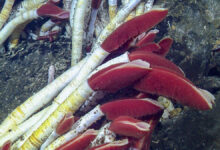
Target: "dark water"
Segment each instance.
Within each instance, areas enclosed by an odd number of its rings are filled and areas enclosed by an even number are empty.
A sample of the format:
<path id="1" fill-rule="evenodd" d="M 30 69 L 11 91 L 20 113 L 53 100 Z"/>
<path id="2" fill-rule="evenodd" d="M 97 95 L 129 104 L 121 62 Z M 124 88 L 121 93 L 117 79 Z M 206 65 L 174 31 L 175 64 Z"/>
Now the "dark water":
<path id="1" fill-rule="evenodd" d="M 212 54 L 210 51 L 219 45 L 220 35 L 220 0 L 203 0 L 199 1 L 193 0 L 186 1 L 176 0 L 169 1 L 157 0 L 156 4 L 169 8 L 169 16 L 157 27 L 160 31 L 158 39 L 168 35 L 175 39 L 171 51 L 167 57 L 181 67 L 184 71 L 189 79 L 198 86 L 212 92 L 216 97 L 216 105 L 212 110 L 204 112 L 190 109 L 183 112 L 178 117 L 161 122 L 156 129 L 152 140 L 152 150 L 220 150 L 220 104 L 219 100 L 220 96 L 220 67 L 220 54 Z M 0 121 L 4 119 L 13 109 L 34 93 L 44 87 L 47 83 L 47 75 L 48 69 L 51 64 L 55 65 L 56 69 L 56 77 L 70 66 L 70 40 L 60 35 L 58 39 L 51 43 L 47 41 L 42 42 L 23 39 L 17 48 L 11 51 L 6 48 L 0 49 Z M 32 28 L 34 24 L 28 27 Z"/>

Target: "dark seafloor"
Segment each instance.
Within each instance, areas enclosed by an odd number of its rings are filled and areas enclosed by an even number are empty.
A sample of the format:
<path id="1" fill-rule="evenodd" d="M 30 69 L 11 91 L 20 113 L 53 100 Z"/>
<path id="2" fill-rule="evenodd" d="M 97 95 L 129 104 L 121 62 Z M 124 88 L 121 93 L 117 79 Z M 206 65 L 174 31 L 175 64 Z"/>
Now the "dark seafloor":
<path id="1" fill-rule="evenodd" d="M 220 150 L 220 66 L 220 52 L 211 53 L 211 50 L 220 46 L 220 0 L 157 0 L 156 4 L 169 8 L 169 16 L 161 23 L 157 27 L 160 31 L 158 39 L 167 35 L 171 36 L 175 41 L 167 57 L 181 67 L 184 71 L 187 77 L 200 87 L 208 90 L 216 96 L 216 105 L 212 110 L 204 112 L 190 109 L 186 109 L 173 119 L 169 119 L 160 123 L 154 132 L 151 145 L 151 150 Z M 0 48 L 0 122 L 17 106 L 34 93 L 38 91 L 47 84 L 47 77 L 48 69 L 51 64 L 55 65 L 57 76 L 66 70 L 70 67 L 70 41 L 63 36 L 61 36 L 53 42 L 44 41 L 22 40 L 18 47 L 12 51 L 4 48 Z M 0 1 L 1 7 L 4 1 Z"/>

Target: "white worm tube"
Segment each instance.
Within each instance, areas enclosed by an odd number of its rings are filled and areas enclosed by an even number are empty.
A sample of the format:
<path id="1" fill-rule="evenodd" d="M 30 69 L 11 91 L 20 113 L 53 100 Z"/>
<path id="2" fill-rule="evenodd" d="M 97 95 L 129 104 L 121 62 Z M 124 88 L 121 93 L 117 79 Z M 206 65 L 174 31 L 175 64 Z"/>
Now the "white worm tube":
<path id="1" fill-rule="evenodd" d="M 105 63 L 99 66 L 90 74 L 88 78 L 89 78 L 94 74 L 101 70 L 110 66 L 114 64 L 121 63 L 131 62 L 130 61 L 128 55 L 130 53 L 126 52 L 125 53 L 108 61 Z"/>
<path id="2" fill-rule="evenodd" d="M 48 117 L 56 110 L 59 105 L 59 103 L 53 102 L 50 106 L 50 108 L 44 116 L 29 130 L 23 137 L 24 138 L 18 141 L 14 144 L 13 145 L 12 147 L 15 147 L 15 149 L 20 148 L 24 143 L 32 134 L 32 133 L 40 127 L 45 120 L 47 120 Z M 87 58 L 85 58 L 77 64 L 77 66 L 70 67 L 72 68 L 76 68 L 76 67 L 79 69 L 75 70 L 77 72 L 72 72 L 72 74 L 76 74 L 74 76 L 75 78 L 75 76 L 78 72 L 80 69 L 84 64 Z M 69 90 L 71 89 L 71 86 L 67 85 L 61 93 L 64 91 L 66 91 L 66 95 L 68 91 Z M 67 97 L 64 93 L 65 97 L 65 98 L 61 96 L 60 97 L 59 101 L 57 102 L 63 102 L 68 96 L 67 94 Z M 78 65 L 80 67 L 77 67 Z M 59 117 L 60 118 L 63 116 Z"/>
<path id="3" fill-rule="evenodd" d="M 94 46 L 93 45 L 93 49 L 92 52 L 95 49 L 115 30 L 117 26 L 121 24 L 132 10 L 139 4 L 141 0 L 133 0 L 131 1 L 120 10 L 113 19 L 105 28 L 101 33 L 98 38 Z"/>
<path id="4" fill-rule="evenodd" d="M 73 23 L 74 21 L 73 20 L 75 12 L 76 5 L 78 1 L 79 0 L 72 0 L 71 6 L 69 19 L 70 25 L 73 31 Z"/>
<path id="5" fill-rule="evenodd" d="M 109 13 L 110 23 L 115 16 L 117 11 L 117 0 L 108 0 L 109 9 Z"/>
<path id="6" fill-rule="evenodd" d="M 55 128 L 57 125 L 68 112 L 75 112 L 89 96 L 93 91 L 88 84 L 88 82 L 85 82 L 71 94 L 49 117 L 37 130 L 33 132 L 33 133 L 25 142 L 20 148 L 22 150 L 38 149 L 40 146 L 52 132 Z"/>
<path id="7" fill-rule="evenodd" d="M 119 63 L 123 63 L 130 62 L 128 55 L 128 52 L 125 52 L 125 53 L 121 55 L 110 60 L 96 68 L 89 76 L 88 78 L 92 76 L 95 73 L 111 65 Z M 91 107 L 92 106 L 93 106 L 98 103 L 96 102 L 105 96 L 105 92 L 101 91 L 97 91 L 93 93 L 85 102 L 80 108 L 80 111 L 87 112 Z"/>
<path id="8" fill-rule="evenodd" d="M 82 89 L 83 84 L 79 87 L 79 86 L 86 78 L 89 73 L 96 67 L 110 54 L 99 46 L 91 55 L 88 59 L 87 61 L 80 71 L 78 75 L 73 82 L 71 82 L 75 88 L 72 88 L 73 92 L 57 109 L 32 135 L 23 145 L 21 148 L 26 149 L 31 149 L 29 148 L 37 149 L 46 138 L 46 137 L 50 135 L 55 125 L 56 126 L 60 120 L 57 120 L 56 117 L 61 114 L 66 115 L 64 114 L 69 112 L 67 111 L 75 112 L 85 100 L 85 96 L 87 96 L 92 93 L 92 91 L 90 91 L 90 93 L 88 89 Z M 116 25 L 116 22 L 122 20 L 126 17 L 125 14 L 127 14 L 141 1 L 139 0 L 135 0 L 137 1 L 132 1 L 119 13 L 119 17 L 116 17 L 112 20 L 115 20 L 114 24 Z M 80 93 L 79 95 L 79 90 L 83 90 L 88 93 L 83 93 L 88 95 L 82 96 Z M 75 90 L 78 86 L 79 88 L 75 91 Z M 58 101 L 55 102 L 59 103 Z"/>
<path id="9" fill-rule="evenodd" d="M 0 137 L 0 148 L 6 141 L 10 141 L 13 142 L 22 135 L 28 130 L 35 124 L 36 124 L 37 121 L 48 111 L 49 107 L 45 108 L 47 109 L 44 109 L 31 117 L 27 120 L 21 124 L 17 126 L 10 131 L 6 132 L 5 134 Z"/>
<path id="10" fill-rule="evenodd" d="M 9 20 L 15 16 L 18 16 L 30 10 L 36 9 L 38 8 L 46 2 L 48 0 L 25 0 L 23 1 L 19 4 L 18 5 L 14 14 L 15 15 L 10 16 Z M 8 45 L 9 49 L 15 48 L 18 45 L 20 36 L 22 32 L 26 26 L 28 24 L 33 20 L 29 20 L 17 26 L 16 28 L 11 35 L 9 40 L 9 44 Z M 15 10 L 14 8 L 13 10 Z"/>
<path id="11" fill-rule="evenodd" d="M 9 39 L 9 41 L 8 46 L 10 50 L 14 48 L 18 45 L 20 36 L 22 33 L 22 32 L 26 26 L 28 24 L 33 20 L 29 20 L 27 21 L 26 22 L 19 25 L 18 25 L 11 35 Z"/>
<path id="12" fill-rule="evenodd" d="M 154 1 L 155 0 L 148 0 L 145 5 L 145 9 L 144 12 L 146 12 L 152 9 Z"/>
<path id="13" fill-rule="evenodd" d="M 125 22 L 129 20 L 130 20 L 135 17 L 135 10 L 132 10 L 134 11 L 130 12 L 128 16 L 125 20 Z M 132 0 L 124 0 L 122 3 L 124 5 L 128 4 L 129 2 L 130 1 Z"/>
<path id="14" fill-rule="evenodd" d="M 26 0 L 22 1 L 19 5 L 16 13 L 16 17 L 17 16 L 23 13 L 25 13 L 25 12 L 30 10 L 39 8 L 39 7 L 48 1 L 49 0 Z"/>
<path id="15" fill-rule="evenodd" d="M 86 12 L 88 8 L 89 4 L 91 4 L 91 1 L 89 0 L 78 0 L 76 8 L 75 7 L 75 12 L 73 20 L 72 38 L 72 49 L 71 60 L 71 64 L 72 66 L 76 64 L 81 59 L 82 55 L 82 48 L 83 40 L 84 28 L 84 24 L 85 16 L 87 15 Z"/>
<path id="16" fill-rule="evenodd" d="M 42 130 L 38 127 L 40 127 L 58 107 L 61 104 L 66 100 L 71 93 L 75 91 L 80 84 L 87 78 L 87 76 L 91 71 L 94 67 L 98 60 L 97 58 L 100 58 L 106 55 L 108 54 L 101 49 L 99 50 L 92 54 L 94 55 L 90 57 L 92 58 L 87 62 L 88 66 L 87 64 L 88 67 L 85 68 L 80 71 L 81 73 L 80 75 L 79 73 L 75 80 L 71 81 L 68 86 L 65 87 L 59 95 L 55 98 L 53 104 L 52 102 L 51 108 L 43 118 L 37 123 L 36 128 L 39 128 L 39 130 Z M 49 135 L 51 133 L 48 133 L 48 137 Z M 86 61 L 86 60 L 87 59 L 83 60 Z"/>
<path id="17" fill-rule="evenodd" d="M 47 33 L 50 29 L 56 25 L 55 22 L 54 22 L 50 19 L 44 23 L 41 27 L 39 35 L 42 36 L 48 35 L 47 34 Z"/>
<path id="18" fill-rule="evenodd" d="M 37 143 L 34 141 L 42 141 L 51 134 L 54 128 L 58 123 L 60 121 L 56 117 L 62 113 L 62 116 L 66 114 L 63 112 L 67 112 L 71 108 L 71 112 L 75 112 L 82 104 L 88 97 L 78 94 L 79 89 L 80 90 L 84 90 L 84 94 L 90 95 L 95 91 L 88 91 L 89 87 L 86 86 L 88 82 L 85 82 L 79 86 L 79 88 L 75 90 L 74 87 L 78 88 L 77 87 L 80 83 L 80 81 L 84 81 L 89 73 L 89 71 L 93 68 L 95 64 L 100 63 L 96 61 L 101 60 L 104 54 L 105 56 L 107 52 L 103 53 L 102 54 L 103 50 L 101 49 L 94 51 L 92 58 L 88 60 L 82 69 L 81 70 L 77 77 L 74 81 L 70 83 L 73 87 L 71 88 L 66 92 L 70 92 L 69 90 L 72 90 L 74 91 L 65 101 L 61 98 L 66 97 L 64 90 L 60 93 L 58 97 L 56 98 L 51 110 L 54 110 L 50 112 L 48 111 L 46 116 L 45 118 L 48 117 L 48 118 L 32 135 L 29 139 L 28 143 L 24 143 L 24 148 L 30 148 L 33 144 L 31 143 L 36 143 L 33 145 L 41 145 L 41 143 Z M 117 63 L 121 61 L 119 58 L 118 61 L 109 61 L 112 63 L 108 65 L 105 64 L 106 67 L 110 65 L 114 62 L 115 63 Z M 123 58 L 123 61 L 125 61 L 127 57 L 125 53 L 121 59 Z M 48 115 L 51 114 L 50 118 L 47 115 Z M 58 104 L 60 104 L 60 105 L 57 109 Z M 84 67 L 87 65 L 88 65 L 88 67 Z M 82 76 L 81 74 L 82 71 Z M 87 91 L 88 93 L 85 92 Z M 72 103 L 74 104 L 69 104 Z"/>
<path id="19" fill-rule="evenodd" d="M 56 32 L 58 34 L 52 35 L 51 34 L 52 38 L 51 36 L 52 40 L 53 40 L 57 38 L 59 33 L 62 29 L 61 26 L 57 25 L 56 25 L 51 29 L 52 30 L 48 32 Z"/>
<path id="20" fill-rule="evenodd" d="M 98 113 L 100 110 L 97 112 L 94 110 L 89 113 L 84 117 L 80 119 L 81 121 L 80 125 L 79 123 L 77 124 L 78 120 L 76 123 L 77 125 L 74 124 L 74 127 L 71 128 L 77 131 L 71 131 L 64 135 L 59 138 L 49 146 L 48 147 L 47 149 L 54 149 L 61 145 L 63 143 L 68 141 L 79 134 L 81 132 L 85 130 L 93 123 L 100 118 L 95 118 L 100 115 L 97 115 L 93 116 L 94 111 L 95 112 Z M 114 64 L 125 62 L 129 62 L 130 61 L 128 57 L 128 53 L 126 52 L 127 53 L 123 54 L 122 55 L 110 60 L 110 61 L 107 62 L 98 67 L 97 68 L 97 69 L 92 72 L 88 78 L 92 76 L 92 75 L 105 68 Z M 79 132 L 78 131 L 78 126 L 76 130 L 75 127 L 75 126 L 79 125 Z M 84 122 L 88 124 L 87 125 L 83 125 Z"/>
<path id="21" fill-rule="evenodd" d="M 115 133 L 109 130 L 110 124 L 111 123 L 108 123 L 106 124 L 100 129 L 98 134 L 95 139 L 91 142 L 90 147 L 93 147 L 108 143 L 110 143 L 114 141 L 115 141 L 116 135 Z"/>
<path id="22" fill-rule="evenodd" d="M 63 9 L 66 10 L 70 11 L 71 7 L 72 0 L 63 0 Z M 68 38 L 71 37 L 72 32 L 71 31 L 71 27 L 69 23 L 70 22 L 66 22 L 65 27 L 66 31 L 66 35 Z"/>
<path id="23" fill-rule="evenodd" d="M 136 16 L 139 16 L 143 14 L 144 12 L 145 7 L 144 9 L 145 5 L 145 4 L 146 3 L 142 2 L 137 6 L 136 11 Z"/>
<path id="24" fill-rule="evenodd" d="M 129 1 L 130 0 L 121 0 L 122 5 L 125 6 Z"/>
<path id="25" fill-rule="evenodd" d="M 0 30 L 2 28 L 4 24 L 7 20 L 9 16 L 13 5 L 15 0 L 5 0 L 5 2 L 0 14 Z"/>
<path id="26" fill-rule="evenodd" d="M 98 105 L 92 110 L 88 113 L 82 117 L 72 126 L 71 130 L 57 139 L 45 149 L 48 150 L 52 150 L 57 148 L 64 143 L 68 142 L 69 141 L 84 131 L 103 116 L 105 116 L 104 115 L 100 109 L 100 106 Z"/>
<path id="27" fill-rule="evenodd" d="M 24 13 L 19 16 L 18 16 L 12 20 L 7 24 L 4 27 L 0 32 L 0 45 L 2 45 L 5 41 L 11 34 L 15 29 L 17 26 L 29 20 L 38 18 L 39 16 L 37 14 L 36 9 L 34 10 L 28 11 Z"/>
<path id="28" fill-rule="evenodd" d="M 99 65 L 107 54 L 108 56 L 108 52 L 104 51 L 100 46 L 100 49 L 97 49 L 91 56 L 87 56 L 89 57 L 86 61 L 82 68 L 74 80 L 70 82 L 70 84 L 56 97 L 54 101 L 59 105 L 62 104 L 65 99 L 80 86 L 81 83 L 86 80 L 88 76 L 91 72 L 97 65 L 98 63 Z"/>
<path id="29" fill-rule="evenodd" d="M 22 104 L 19 106 L 10 114 L 8 116 L 3 122 L 0 126 L 0 135 L 1 135 L 11 129 L 15 126 L 21 123 L 39 109 L 45 105 L 55 97 L 71 80 L 73 80 L 85 62 L 87 60 L 85 59 L 77 65 L 73 67 L 72 67 L 61 75 L 51 83 L 29 98 Z M 52 109 L 56 109 L 57 107 L 56 105 L 54 108 L 54 106 L 50 108 Z M 48 114 L 48 113 L 43 117 L 45 118 Z M 39 120 L 42 121 L 42 120 L 43 119 Z"/>
<path id="30" fill-rule="evenodd" d="M 109 53 L 104 50 L 101 47 L 98 49 L 89 57 L 84 66 L 80 71 L 77 76 L 76 79 L 71 82 L 68 87 L 67 90 L 64 89 L 55 100 L 53 104 L 53 106 L 50 112 L 45 115 L 44 121 L 42 125 L 35 131 L 33 133 L 22 146 L 21 149 L 31 149 L 29 148 L 37 149 L 45 139 L 46 137 L 50 135 L 53 130 L 53 128 L 57 125 L 60 120 L 56 118 L 58 117 L 57 116 L 63 115 L 64 116 L 68 111 L 75 112 L 78 107 L 84 102 L 88 95 L 92 93 L 91 89 L 88 87 L 87 82 L 83 84 L 79 87 L 80 84 L 85 80 L 87 76 L 96 66 L 100 64 L 103 60 Z M 62 103 L 62 105 L 58 105 Z M 70 94 L 65 94 L 68 93 Z"/>
<path id="31" fill-rule="evenodd" d="M 84 113 L 89 111 L 90 110 L 95 106 L 98 105 L 98 100 L 102 99 L 105 95 L 105 92 L 101 91 L 96 91 L 92 93 L 92 94 L 84 103 L 80 108 L 79 111 L 84 112 Z"/>
<path id="32" fill-rule="evenodd" d="M 73 91 L 78 87 L 83 80 L 85 80 L 85 79 L 89 73 L 105 59 L 105 57 L 109 55 L 109 53 L 104 50 L 99 46 L 95 47 L 97 48 L 93 48 L 94 50 L 92 51 L 94 51 L 91 55 L 82 69 L 81 69 L 79 74 L 76 79 L 72 82 L 69 84 L 75 85 L 75 88 L 72 88 Z M 117 27 L 114 27 L 112 30 L 112 26 L 116 26 L 116 24 L 117 24 L 123 21 L 126 16 L 127 15 L 128 15 L 131 10 L 141 1 L 139 0 L 135 0 L 133 1 L 132 1 L 117 14 L 118 16 L 113 19 L 112 24 L 110 23 L 103 31 L 101 35 L 100 37 L 99 35 L 99 39 L 97 43 L 98 44 L 99 44 L 104 41 L 103 40 L 107 38 L 107 36 Z"/>
<path id="33" fill-rule="evenodd" d="M 52 82 L 54 80 L 55 74 L 55 66 L 53 65 L 51 65 L 48 70 L 48 84 Z"/>
<path id="34" fill-rule="evenodd" d="M 91 14 L 90 20 L 89 27 L 86 40 L 89 46 L 90 45 L 92 44 L 92 40 L 95 27 L 94 28 L 95 24 L 96 18 L 97 17 L 98 9 L 94 9 L 93 7 Z"/>
<path id="35" fill-rule="evenodd" d="M 48 113 L 46 113 L 39 119 L 41 120 L 39 120 L 26 132 L 17 140 L 15 141 L 17 142 L 13 143 L 12 147 L 11 145 L 11 150 L 15 150 L 19 149 L 22 145 L 30 136 L 40 125 L 39 123 L 41 122 L 42 118 L 44 118 L 44 115 Z M 42 111 L 46 110 L 48 111 L 51 107 L 52 106 L 47 106 L 49 107 L 44 108 Z"/>
<path id="36" fill-rule="evenodd" d="M 41 144 L 40 150 L 45 150 L 48 145 L 50 145 L 50 143 L 51 143 L 59 137 L 60 135 L 56 133 L 55 129 L 51 134 L 42 145 Z"/>

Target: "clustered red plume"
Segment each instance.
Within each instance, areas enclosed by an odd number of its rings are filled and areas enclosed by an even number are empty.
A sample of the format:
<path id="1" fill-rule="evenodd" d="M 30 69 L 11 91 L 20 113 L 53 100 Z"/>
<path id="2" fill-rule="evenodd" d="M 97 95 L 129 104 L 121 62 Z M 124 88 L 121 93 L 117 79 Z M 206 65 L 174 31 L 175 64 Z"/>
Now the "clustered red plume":
<path id="1" fill-rule="evenodd" d="M 125 150 L 129 149 L 142 150 L 149 150 L 152 134 L 163 113 L 168 107 L 163 105 L 156 99 L 160 96 L 171 98 L 172 101 L 200 110 L 208 110 L 212 108 L 214 103 L 214 96 L 207 91 L 196 87 L 190 80 L 186 78 L 183 70 L 171 61 L 165 58 L 169 51 L 173 43 L 173 39 L 169 37 L 164 37 L 158 43 L 154 41 L 159 30 L 150 28 L 155 26 L 163 20 L 168 13 L 168 9 L 152 9 L 146 13 L 136 17 L 122 24 L 109 35 L 86 59 L 75 66 L 77 71 L 74 77 L 69 77 L 68 82 L 66 80 L 66 85 L 62 84 L 67 74 L 51 82 L 46 89 L 51 89 L 60 84 L 61 88 L 56 90 L 53 95 L 42 92 L 36 99 L 49 96 L 53 99 L 57 95 L 54 102 L 46 113 L 50 114 L 47 120 L 36 130 L 32 134 L 29 139 L 25 139 L 25 143 L 19 148 L 23 149 L 26 146 L 33 146 L 33 149 L 38 149 L 41 142 L 46 141 L 44 147 L 49 146 L 57 150 L 71 150 L 69 149 L 82 150 L 86 149 L 93 150 Z M 37 9 L 37 15 L 51 18 L 51 24 L 56 25 L 70 18 L 70 12 L 56 6 L 61 0 L 49 0 L 48 2 Z M 103 101 L 88 112 L 76 112 L 80 115 L 79 119 L 72 115 L 83 105 L 95 105 L 92 96 L 99 92 L 105 92 L 106 95 L 110 93 L 116 93 L 115 98 L 107 102 Z M 5 131 L 16 130 L 16 127 L 22 125 L 22 121 L 16 122 L 21 115 L 21 111 L 25 111 L 28 105 L 17 108 L 18 117 L 10 122 L 16 123 Z M 1 150 L 9 150 L 14 141 L 5 140 Z M 41 36 L 37 39 L 41 40 L 48 38 L 50 39 L 59 32 L 55 31 Z M 91 5 L 93 9 L 98 9 L 102 1 L 100 0 L 93 0 Z M 101 132 L 100 125 L 106 123 L 110 124 L 106 128 L 104 133 Z M 93 142 L 99 138 L 102 139 L 101 144 L 93 146 Z M 110 139 L 104 140 L 109 137 L 107 133 L 111 133 L 114 138 Z M 35 109 L 38 105 L 34 103 L 30 108 Z M 15 110 L 10 118 L 15 118 L 16 114 Z M 23 115 L 26 117 L 23 121 L 32 115 L 25 116 L 28 111 Z M 125 94 L 128 87 L 131 93 Z M 53 130 L 52 135 L 45 135 Z M 96 121 L 95 129 L 91 129 Z M 62 91 L 60 96 L 58 91 Z M 54 139 L 57 140 L 51 144 Z M 72 76 L 71 72 L 68 76 Z M 68 84 L 68 88 L 64 88 Z M 62 138 L 57 137 L 62 135 Z M 126 57 L 122 57 L 121 54 Z M 36 108 L 36 111 L 40 109 Z M 48 143 L 52 145 L 46 145 Z"/>

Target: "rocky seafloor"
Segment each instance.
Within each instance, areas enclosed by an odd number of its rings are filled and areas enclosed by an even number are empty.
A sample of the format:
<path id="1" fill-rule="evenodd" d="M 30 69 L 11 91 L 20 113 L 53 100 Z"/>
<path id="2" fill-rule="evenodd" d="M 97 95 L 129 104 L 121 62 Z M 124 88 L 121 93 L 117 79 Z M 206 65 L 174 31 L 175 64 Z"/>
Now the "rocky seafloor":
<path id="1" fill-rule="evenodd" d="M 151 150 L 219 150 L 220 148 L 220 87 L 220 52 L 212 53 L 211 50 L 217 48 L 220 44 L 220 0 L 167 0 L 157 0 L 155 5 L 160 5 L 169 8 L 169 16 L 161 23 L 157 27 L 160 31 L 158 39 L 169 34 L 175 41 L 170 52 L 167 57 L 181 67 L 184 71 L 189 79 L 198 86 L 208 90 L 216 96 L 216 104 L 212 110 L 204 112 L 190 109 L 187 109 L 180 113 L 177 117 L 163 121 L 159 124 L 154 133 L 151 146 Z M 0 122 L 17 106 L 34 93 L 38 91 L 47 84 L 47 77 L 48 69 L 51 64 L 55 65 L 57 76 L 66 70 L 70 67 L 70 39 L 67 39 L 63 36 L 61 36 L 53 42 L 45 41 L 35 41 L 28 39 L 23 39 L 20 43 L 17 48 L 11 51 L 6 48 L 0 48 Z"/>

